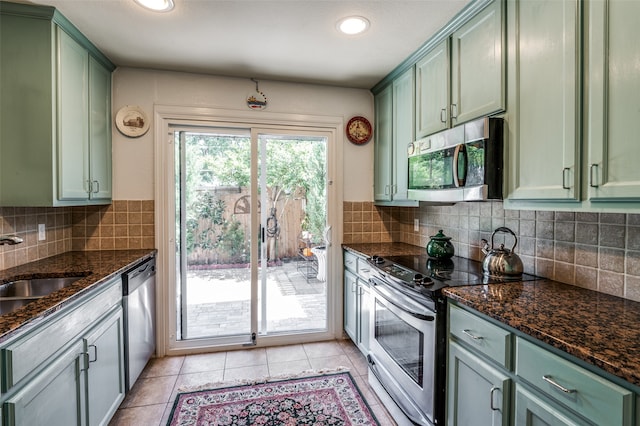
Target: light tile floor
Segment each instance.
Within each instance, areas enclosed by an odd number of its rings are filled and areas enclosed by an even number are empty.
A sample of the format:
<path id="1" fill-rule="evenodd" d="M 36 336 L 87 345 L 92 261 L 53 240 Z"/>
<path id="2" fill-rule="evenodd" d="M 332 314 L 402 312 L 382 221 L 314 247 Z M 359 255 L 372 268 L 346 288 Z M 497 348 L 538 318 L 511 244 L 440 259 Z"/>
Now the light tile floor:
<path id="1" fill-rule="evenodd" d="M 248 379 L 260 379 L 265 377 L 299 373 L 308 370 L 330 369 L 344 367 L 349 369 L 363 395 L 382 426 L 395 425 L 367 382 L 367 360 L 350 340 L 331 341 L 233 351 L 159 358 L 151 360 L 111 421 L 109 426 L 152 426 L 166 424 L 179 388 L 218 382 Z"/>

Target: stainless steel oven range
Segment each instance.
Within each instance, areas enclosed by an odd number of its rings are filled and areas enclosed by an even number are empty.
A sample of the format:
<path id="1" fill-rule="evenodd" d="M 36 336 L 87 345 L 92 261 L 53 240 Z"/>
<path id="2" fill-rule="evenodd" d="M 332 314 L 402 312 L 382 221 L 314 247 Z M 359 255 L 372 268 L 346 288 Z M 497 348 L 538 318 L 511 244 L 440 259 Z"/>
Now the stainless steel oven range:
<path id="1" fill-rule="evenodd" d="M 451 286 L 477 285 L 513 281 L 530 281 L 538 278 L 527 274 L 517 277 L 492 277 L 482 274 L 482 263 L 460 257 L 444 260 L 429 259 L 426 254 L 419 256 L 394 256 L 383 258 L 375 255 L 369 259 L 372 271 L 370 278 L 372 298 L 369 363 L 369 382 L 399 425 L 444 425 L 445 401 L 446 347 L 446 302 L 441 289 Z"/>

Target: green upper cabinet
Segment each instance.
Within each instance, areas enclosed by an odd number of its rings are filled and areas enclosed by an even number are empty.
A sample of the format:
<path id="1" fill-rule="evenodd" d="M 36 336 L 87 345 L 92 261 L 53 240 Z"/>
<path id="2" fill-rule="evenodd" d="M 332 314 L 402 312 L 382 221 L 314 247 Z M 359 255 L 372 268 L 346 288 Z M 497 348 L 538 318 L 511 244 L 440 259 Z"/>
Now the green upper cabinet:
<path id="1" fill-rule="evenodd" d="M 390 85 L 376 95 L 374 100 L 375 106 L 374 173 L 374 200 L 379 201 L 391 201 L 392 169 L 392 145 L 393 131 L 392 116 L 393 112 L 392 95 L 392 86 Z"/>
<path id="2" fill-rule="evenodd" d="M 408 201 L 408 168 L 407 149 L 408 145 L 414 141 L 414 104 L 415 100 L 414 96 L 415 92 L 414 73 L 413 69 L 410 69 L 393 82 L 393 143 L 393 164 L 394 166 L 392 192 L 394 201 Z"/>
<path id="3" fill-rule="evenodd" d="M 449 107 L 449 65 L 450 61 L 449 54 L 449 38 L 443 41 L 416 63 L 415 67 L 416 81 L 416 139 L 448 128 L 450 122 L 448 113 Z"/>
<path id="4" fill-rule="evenodd" d="M 508 196 L 509 200 L 556 200 L 577 202 L 580 197 L 580 57 L 580 2 L 576 0 L 510 0 L 507 5 L 508 12 L 509 66 L 508 108 L 509 148 L 509 179 Z"/>
<path id="5" fill-rule="evenodd" d="M 451 99 L 450 114 L 453 125 L 466 122 L 476 118 L 505 110 L 506 96 L 505 77 L 506 55 L 505 48 L 504 1 L 496 0 L 454 33 L 451 38 Z"/>
<path id="6" fill-rule="evenodd" d="M 75 27 L 53 8 L 0 2 L 0 84 L 2 88 L 0 105 L 0 206 L 56 206 L 110 203 L 111 198 L 111 73 L 115 66 L 91 44 Z"/>
<path id="7" fill-rule="evenodd" d="M 503 0 L 495 0 L 457 29 L 451 36 L 443 40 L 421 58 L 415 65 L 416 81 L 416 139 L 479 117 L 503 111 L 505 106 L 505 68 L 506 60 Z"/>
<path id="8" fill-rule="evenodd" d="M 414 97 L 415 89 L 413 68 L 410 68 L 397 78 L 387 87 L 375 96 L 375 140 L 374 159 L 375 163 L 374 176 L 374 199 L 379 204 L 408 205 L 417 205 L 416 201 L 408 200 L 408 173 L 407 150 L 408 144 L 414 141 Z"/>
<path id="9" fill-rule="evenodd" d="M 591 0 L 588 7 L 587 62 L 589 103 L 586 112 L 586 133 L 585 138 L 588 148 L 584 175 L 587 182 L 587 198 L 594 203 L 613 200 L 626 201 L 640 201 L 640 169 L 637 162 L 640 157 L 640 144 L 637 139 L 640 132 L 640 109 L 637 104 L 640 91 L 640 80 L 638 76 L 638 68 L 640 28 L 637 21 L 640 14 L 640 2 L 630 1 Z"/>

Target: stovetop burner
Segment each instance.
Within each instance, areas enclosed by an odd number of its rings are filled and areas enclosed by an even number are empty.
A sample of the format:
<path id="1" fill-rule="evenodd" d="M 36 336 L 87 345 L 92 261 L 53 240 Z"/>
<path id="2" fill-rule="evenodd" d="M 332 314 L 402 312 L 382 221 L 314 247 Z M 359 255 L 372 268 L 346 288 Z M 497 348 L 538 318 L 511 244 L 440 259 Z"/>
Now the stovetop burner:
<path id="1" fill-rule="evenodd" d="M 484 274 L 481 263 L 473 260 L 455 256 L 450 259 L 441 260 L 429 258 L 425 253 L 421 255 L 408 255 L 383 257 L 377 256 L 372 256 L 369 262 L 388 279 L 392 280 L 420 293 L 434 293 L 445 287 L 501 283 L 519 281 L 529 281 L 539 279 L 535 276 L 527 274 L 515 277 L 505 276 L 489 276 Z"/>

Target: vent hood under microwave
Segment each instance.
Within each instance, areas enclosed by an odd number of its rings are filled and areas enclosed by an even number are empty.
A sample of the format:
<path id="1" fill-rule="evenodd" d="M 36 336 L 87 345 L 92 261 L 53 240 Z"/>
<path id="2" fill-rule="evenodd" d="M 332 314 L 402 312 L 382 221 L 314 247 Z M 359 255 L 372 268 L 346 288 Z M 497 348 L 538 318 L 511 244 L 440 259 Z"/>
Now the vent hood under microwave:
<path id="1" fill-rule="evenodd" d="M 500 118 L 484 117 L 426 137 L 408 145 L 408 199 L 436 203 L 453 203 L 465 201 L 482 201 L 492 199 L 503 199 L 503 160 L 504 120 Z"/>

